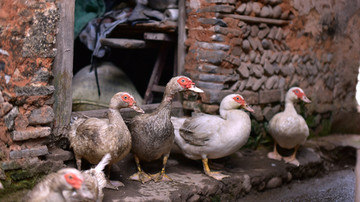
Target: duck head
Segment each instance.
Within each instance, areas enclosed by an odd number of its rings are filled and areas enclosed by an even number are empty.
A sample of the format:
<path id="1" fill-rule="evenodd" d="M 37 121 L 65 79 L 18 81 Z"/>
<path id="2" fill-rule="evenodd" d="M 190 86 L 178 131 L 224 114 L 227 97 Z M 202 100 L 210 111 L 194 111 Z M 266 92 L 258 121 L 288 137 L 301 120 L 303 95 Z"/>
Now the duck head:
<path id="1" fill-rule="evenodd" d="M 61 177 L 59 179 L 61 183 L 61 184 L 66 187 L 63 188 L 69 190 L 74 189 L 78 190 L 82 187 L 83 183 L 84 180 L 82 175 L 81 172 L 76 169 L 72 168 L 66 168 L 58 171 L 57 173 L 59 173 Z"/>
<path id="2" fill-rule="evenodd" d="M 172 95 L 177 94 L 175 93 L 188 90 L 193 91 L 199 93 L 203 93 L 204 91 L 199 88 L 196 87 L 194 82 L 189 78 L 185 76 L 176 76 L 178 77 L 173 77 L 168 83 L 166 86 L 166 90 L 165 93 L 168 93 Z"/>
<path id="3" fill-rule="evenodd" d="M 137 104 L 133 96 L 126 92 L 117 92 L 112 98 L 110 102 L 110 108 L 116 109 L 125 108 L 130 108 L 138 112 L 143 113 L 145 112 L 137 105 Z"/>
<path id="4" fill-rule="evenodd" d="M 239 94 L 230 94 L 223 98 L 223 99 L 220 104 L 220 109 L 223 110 L 228 110 L 242 108 L 248 111 L 253 113 L 254 111 L 246 102 L 243 97 Z"/>
<path id="5" fill-rule="evenodd" d="M 307 97 L 302 89 L 298 87 L 293 87 L 289 89 L 286 95 L 286 100 L 292 101 L 293 102 L 299 100 L 301 100 L 306 103 L 311 103 L 311 100 Z"/>

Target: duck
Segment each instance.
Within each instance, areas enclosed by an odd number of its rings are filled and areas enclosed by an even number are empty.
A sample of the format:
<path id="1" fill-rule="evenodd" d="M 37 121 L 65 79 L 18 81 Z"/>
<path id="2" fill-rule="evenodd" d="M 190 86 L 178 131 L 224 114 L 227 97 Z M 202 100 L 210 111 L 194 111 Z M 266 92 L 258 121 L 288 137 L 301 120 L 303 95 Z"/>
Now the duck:
<path id="1" fill-rule="evenodd" d="M 102 202 L 104 197 L 103 188 L 105 188 L 107 184 L 107 180 L 103 171 L 103 170 L 108 163 L 109 163 L 111 159 L 111 156 L 108 152 L 102 159 L 96 167 L 83 171 L 81 171 L 82 176 L 83 176 L 85 188 L 90 191 L 93 195 L 93 197 L 84 199 L 83 196 L 79 195 L 75 192 L 76 193 L 67 192 L 63 194 L 67 194 L 67 198 L 71 198 L 71 201 L 82 201 L 84 202 L 89 201 Z"/>
<path id="2" fill-rule="evenodd" d="M 283 112 L 278 113 L 273 116 L 269 122 L 268 131 L 274 140 L 274 146 L 273 151 L 267 154 L 268 158 L 278 160 L 284 159 L 285 162 L 298 166 L 300 165 L 299 161 L 296 158 L 296 154 L 299 148 L 306 140 L 309 135 L 309 129 L 307 124 L 302 116 L 298 114 L 293 104 L 299 100 L 300 100 L 306 103 L 311 103 L 311 101 L 306 95 L 302 89 L 298 87 L 291 87 L 287 92 L 285 98 L 285 108 Z M 287 157 L 284 157 L 279 154 L 277 150 L 277 145 L 283 148 L 288 149 L 295 149 L 291 156 Z"/>
<path id="3" fill-rule="evenodd" d="M 193 160 L 202 160 L 204 170 L 205 174 L 217 180 L 221 180 L 230 175 L 225 175 L 219 172 L 211 171 L 208 165 L 208 159 L 218 159 L 229 155 L 240 149 L 247 141 L 250 135 L 251 129 L 251 121 L 248 113 L 240 109 L 243 109 L 253 113 L 254 111 L 245 101 L 243 97 L 239 94 L 229 94 L 222 99 L 219 108 L 219 115 L 202 114 L 187 118 L 172 117 L 172 121 L 175 129 L 175 143 L 186 157 Z"/>
<path id="4" fill-rule="evenodd" d="M 29 192 L 23 197 L 23 201 L 30 202 L 54 202 L 52 201 L 61 202 L 72 201 L 72 194 L 64 194 L 67 193 L 76 193 L 77 196 L 81 196 L 81 199 L 89 199 L 94 198 L 92 194 L 84 185 L 84 178 L 81 172 L 74 168 L 63 168 L 56 172 L 57 173 L 52 173 L 48 175 L 42 180 Z"/>
<path id="5" fill-rule="evenodd" d="M 130 108 L 140 113 L 145 113 L 136 103 L 133 96 L 126 92 L 118 92 L 111 98 L 108 113 L 108 119 L 88 118 L 82 118 L 76 119 L 70 128 L 68 135 L 70 145 L 74 152 L 76 161 L 77 168 L 81 171 L 81 161 L 83 157 L 85 159 L 90 163 L 94 165 L 98 164 L 104 156 L 105 154 L 110 153 L 112 158 L 107 167 L 107 174 L 109 177 L 110 173 L 111 165 L 121 160 L 130 152 L 131 146 L 131 136 L 127 126 L 122 117 L 119 110 L 122 108 Z"/>
<path id="6" fill-rule="evenodd" d="M 174 96 L 179 92 L 188 90 L 200 93 L 204 92 L 199 88 L 197 88 L 190 78 L 183 76 L 177 76 L 170 79 L 166 86 L 162 100 L 160 104 L 152 113 L 142 114 L 134 117 L 128 124 L 132 139 L 132 153 L 134 157 L 138 172 L 137 172 L 130 176 L 130 180 L 135 180 L 144 183 L 150 180 L 154 180 L 155 182 L 164 181 L 173 181 L 165 172 L 165 167 L 171 151 L 174 141 L 174 131 L 171 119 L 171 106 Z M 142 170 L 140 165 L 140 161 L 150 162 L 162 158 L 162 168 L 160 172 L 153 175 L 149 175 Z"/>

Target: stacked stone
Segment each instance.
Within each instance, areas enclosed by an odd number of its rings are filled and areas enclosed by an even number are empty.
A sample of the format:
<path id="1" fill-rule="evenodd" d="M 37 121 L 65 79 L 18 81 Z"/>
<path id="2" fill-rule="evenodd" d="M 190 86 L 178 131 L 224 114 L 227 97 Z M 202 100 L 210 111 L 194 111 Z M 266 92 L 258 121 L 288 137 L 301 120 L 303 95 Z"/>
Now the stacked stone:
<path id="1" fill-rule="evenodd" d="M 5 187 L 16 184 L 23 184 L 21 183 L 15 183 L 50 171 L 59 169 L 64 165 L 63 161 L 68 160 L 72 158 L 72 153 L 59 150 L 53 150 L 47 146 L 52 132 L 52 127 L 55 115 L 52 107 L 54 103 L 53 96 L 55 89 L 51 84 L 52 80 L 52 72 L 51 74 L 52 62 L 56 54 L 55 44 L 56 42 L 57 24 L 59 17 L 58 10 L 55 2 L 36 1 L 36 2 L 26 2 L 4 3 L 0 10 L 4 13 L 5 9 L 15 9 L 17 13 L 22 14 L 11 16 L 14 12 L 10 11 L 5 15 L 0 15 L 0 19 L 5 18 L 5 20 L 0 20 L 0 30 L 3 31 L 0 37 L 0 41 L 3 42 L 0 51 L 0 165 L 0 180 L 6 180 Z M 4 172 L 6 172 L 7 179 Z"/>
<path id="2" fill-rule="evenodd" d="M 48 85 L 39 85 L 39 83 L 50 81 L 51 75 L 47 69 L 43 68 L 36 72 L 32 80 L 32 85 L 21 87 L 15 87 L 16 98 L 7 93 L 5 97 L 0 92 L 0 117 L 5 125 L 1 127 L 3 142 L 11 146 L 0 145 L 2 152 L 1 154 L 0 173 L 1 178 L 1 172 L 20 169 L 27 170 L 21 174 L 14 172 L 10 179 L 17 181 L 26 179 L 40 173 L 48 172 L 52 170 L 56 170 L 64 166 L 63 162 L 73 158 L 70 152 L 62 150 L 50 150 L 45 144 L 52 131 L 51 126 L 55 116 L 52 107 L 53 99 L 48 99 L 54 92 L 54 86 Z M 13 105 L 5 100 L 17 100 Z"/>
<path id="3" fill-rule="evenodd" d="M 252 1 L 237 3 L 232 0 L 207 0 L 205 4 L 203 1 L 194 1 L 188 6 L 195 12 L 189 12 L 190 20 L 192 15 L 197 16 L 197 22 L 188 23 L 188 37 L 187 41 L 188 49 L 185 70 L 195 81 L 196 85 L 205 90 L 200 99 L 185 97 L 184 108 L 214 114 L 218 113 L 218 106 L 223 97 L 231 93 L 240 93 L 254 109 L 253 120 L 259 123 L 268 122 L 273 115 L 282 109 L 285 93 L 291 86 L 298 86 L 303 88 L 310 98 L 315 98 L 314 109 L 307 110 L 309 114 L 315 112 L 313 126 L 319 125 L 323 116 L 329 116 L 327 112 L 331 111 L 332 93 L 335 78 L 328 68 L 331 60 L 331 54 L 325 54 L 320 60 L 312 52 L 301 54 L 291 52 L 286 40 L 289 31 L 284 25 L 285 21 L 293 18 L 293 14 L 288 10 L 282 11 L 282 0 L 266 0 L 259 2 Z M 320 87 L 321 97 L 312 92 L 318 92 Z"/>

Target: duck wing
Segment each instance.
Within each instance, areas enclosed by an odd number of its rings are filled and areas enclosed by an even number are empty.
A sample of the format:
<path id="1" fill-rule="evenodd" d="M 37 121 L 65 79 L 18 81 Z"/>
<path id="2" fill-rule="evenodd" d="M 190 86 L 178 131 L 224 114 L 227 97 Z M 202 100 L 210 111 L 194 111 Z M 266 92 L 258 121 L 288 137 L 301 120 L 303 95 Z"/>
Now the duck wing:
<path id="1" fill-rule="evenodd" d="M 189 144 L 197 146 L 205 146 L 209 140 L 215 136 L 220 133 L 219 132 L 220 126 L 223 125 L 224 120 L 218 116 L 212 115 L 203 115 L 199 116 L 193 117 L 186 119 L 184 123 L 180 129 L 180 136 Z"/>

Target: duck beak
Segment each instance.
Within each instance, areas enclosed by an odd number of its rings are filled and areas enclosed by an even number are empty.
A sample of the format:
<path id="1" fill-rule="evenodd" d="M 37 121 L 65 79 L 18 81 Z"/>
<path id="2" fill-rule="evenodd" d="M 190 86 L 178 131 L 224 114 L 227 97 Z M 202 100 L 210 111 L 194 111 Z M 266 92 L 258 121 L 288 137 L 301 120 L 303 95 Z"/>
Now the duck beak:
<path id="1" fill-rule="evenodd" d="M 311 103 L 311 101 L 308 97 L 307 99 L 307 95 L 306 97 L 305 95 L 300 99 L 306 103 Z"/>
<path id="2" fill-rule="evenodd" d="M 254 113 L 254 111 L 251 107 L 246 104 L 245 103 L 244 109 L 252 113 Z"/>
<path id="3" fill-rule="evenodd" d="M 187 89 L 198 93 L 204 93 L 204 91 L 203 90 L 199 88 L 194 85 L 191 85 L 191 87 Z"/>
<path id="4" fill-rule="evenodd" d="M 129 107 L 136 111 L 140 113 L 146 113 L 142 110 L 144 109 L 142 109 L 138 106 L 135 104 L 134 104 L 131 106 Z"/>

